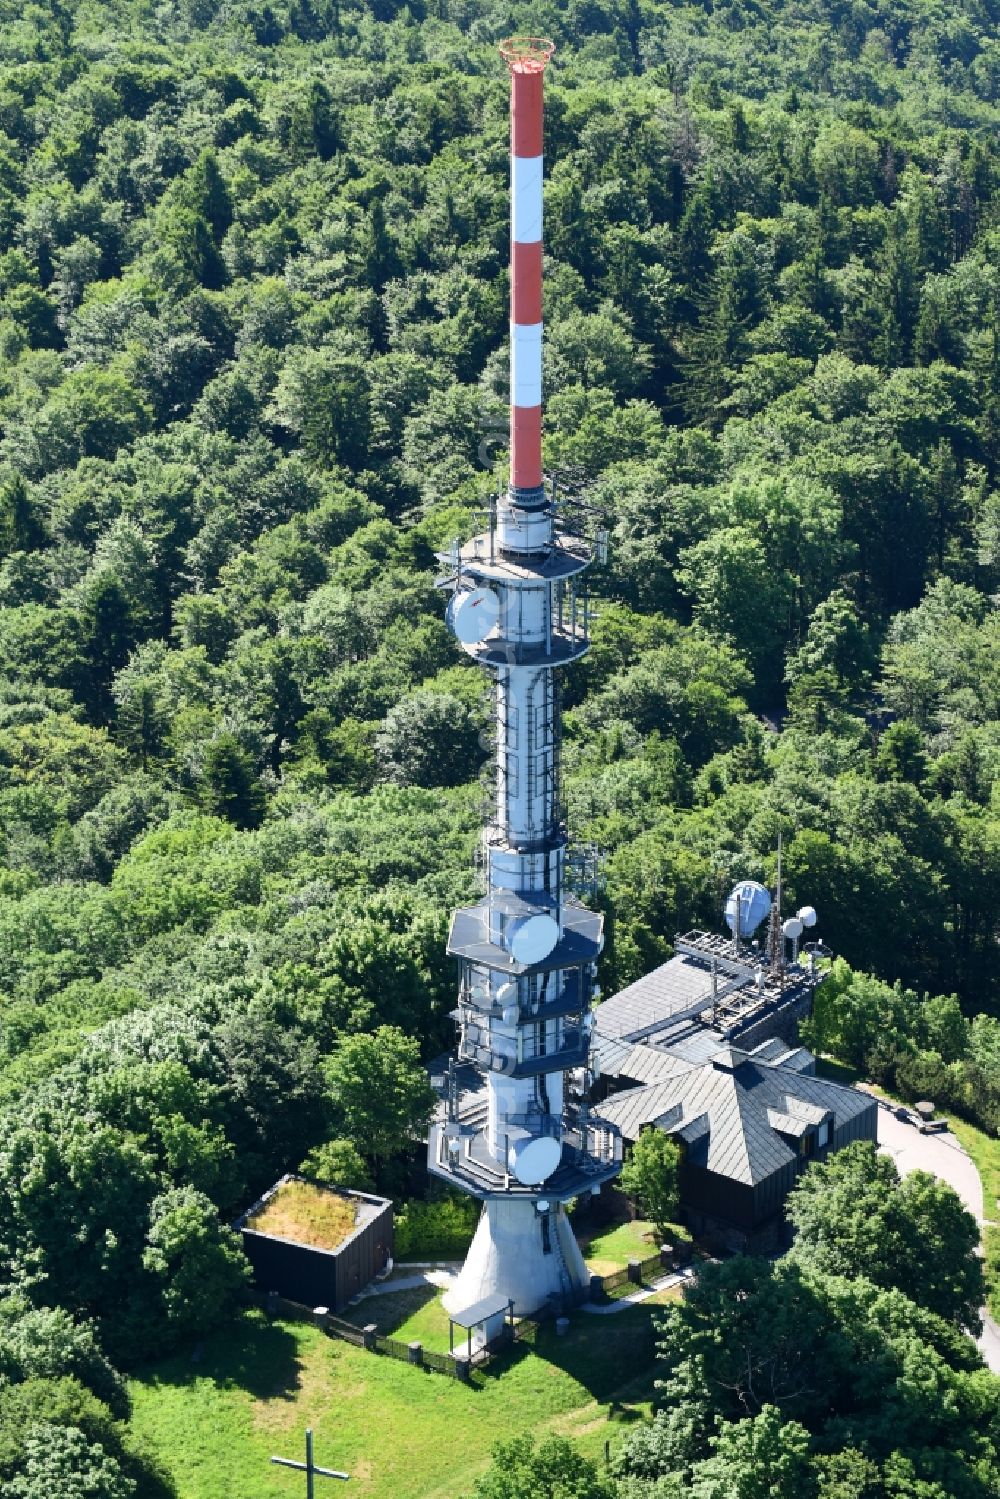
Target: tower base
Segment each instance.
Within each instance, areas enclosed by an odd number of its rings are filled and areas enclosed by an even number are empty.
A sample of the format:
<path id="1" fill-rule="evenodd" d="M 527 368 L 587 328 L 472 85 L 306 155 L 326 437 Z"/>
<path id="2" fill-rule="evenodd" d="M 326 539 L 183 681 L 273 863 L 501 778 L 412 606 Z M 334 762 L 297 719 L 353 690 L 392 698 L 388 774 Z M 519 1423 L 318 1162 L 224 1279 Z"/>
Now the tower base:
<path id="1" fill-rule="evenodd" d="M 561 1204 L 553 1203 L 547 1214 L 538 1214 L 534 1201 L 521 1197 L 487 1199 L 460 1275 L 443 1299 L 445 1310 L 455 1313 L 489 1296 L 500 1295 L 513 1302 L 515 1315 L 529 1315 L 543 1307 L 550 1296 L 578 1296 L 589 1288 L 590 1277 L 571 1226 Z"/>

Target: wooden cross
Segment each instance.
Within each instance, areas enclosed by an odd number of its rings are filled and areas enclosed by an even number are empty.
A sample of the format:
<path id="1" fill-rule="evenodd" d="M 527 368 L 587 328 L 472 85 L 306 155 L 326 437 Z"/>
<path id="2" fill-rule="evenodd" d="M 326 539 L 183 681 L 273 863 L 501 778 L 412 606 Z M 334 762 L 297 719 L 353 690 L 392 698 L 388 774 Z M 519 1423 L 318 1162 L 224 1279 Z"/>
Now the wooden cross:
<path id="1" fill-rule="evenodd" d="M 315 1475 L 346 1481 L 350 1478 L 347 1473 L 316 1466 L 313 1459 L 313 1431 L 308 1427 L 305 1434 L 306 1442 L 306 1460 L 304 1464 L 297 1461 L 274 1456 L 270 1459 L 272 1463 L 289 1467 L 305 1472 L 307 1479 L 307 1499 L 315 1499 L 314 1480 Z"/>

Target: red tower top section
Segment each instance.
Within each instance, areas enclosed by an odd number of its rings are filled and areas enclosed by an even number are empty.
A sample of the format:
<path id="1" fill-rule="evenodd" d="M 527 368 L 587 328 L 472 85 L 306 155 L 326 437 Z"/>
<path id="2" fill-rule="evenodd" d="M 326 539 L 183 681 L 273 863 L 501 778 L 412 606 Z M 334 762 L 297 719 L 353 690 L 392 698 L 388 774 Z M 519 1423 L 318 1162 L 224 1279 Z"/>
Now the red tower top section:
<path id="1" fill-rule="evenodd" d="M 511 496 L 532 503 L 542 490 L 541 432 L 542 260 L 543 74 L 555 45 L 542 37 L 518 37 L 507 38 L 498 48 L 511 74 L 511 475 Z"/>

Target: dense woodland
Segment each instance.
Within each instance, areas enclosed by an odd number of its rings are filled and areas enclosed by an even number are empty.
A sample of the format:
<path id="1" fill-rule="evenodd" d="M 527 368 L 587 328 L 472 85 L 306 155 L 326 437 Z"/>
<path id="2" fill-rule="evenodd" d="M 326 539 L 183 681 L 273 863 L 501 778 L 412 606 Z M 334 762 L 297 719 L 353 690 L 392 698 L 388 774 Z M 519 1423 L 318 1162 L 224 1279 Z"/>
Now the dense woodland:
<path id="1" fill-rule="evenodd" d="M 596 898 L 609 914 L 606 991 L 662 961 L 678 928 L 714 924 L 734 877 L 773 877 L 779 830 L 789 899 L 816 904 L 822 937 L 844 959 L 816 1021 L 816 1041 L 902 1087 L 926 1089 L 992 1128 L 1000 1121 L 1000 967 L 996 960 L 1000 866 L 1000 284 L 1000 13 L 994 0 L 719 0 L 714 5 L 608 0 L 518 5 L 337 0 L 4 3 L 0 18 L 0 1258 L 0 1415 L 27 1439 L 0 1441 L 0 1482 L 23 1499 L 52 1494 L 55 1473 L 91 1473 L 81 1499 L 161 1493 L 150 1466 L 128 1447 L 119 1367 L 187 1335 L 241 1290 L 244 1268 L 220 1222 L 303 1157 L 405 1195 L 414 1189 L 398 1149 L 427 1108 L 423 1063 L 451 1041 L 452 974 L 443 949 L 449 907 L 471 894 L 488 735 L 484 685 L 446 633 L 435 553 L 472 531 L 503 473 L 507 312 L 507 85 L 494 42 L 514 29 L 548 32 L 559 46 L 547 90 L 546 461 L 588 524 L 610 529 L 610 561 L 596 576 L 593 650 L 566 678 L 565 788 L 571 833 L 603 853 Z M 823 1495 L 994 1495 L 986 1415 L 961 1478 L 813 1411 L 793 1443 L 857 1451 Z M 930 1345 L 958 1405 L 983 1384 L 969 1346 L 889 1291 L 861 1308 L 870 1352 L 890 1321 L 902 1348 Z M 738 1415 L 731 1405 L 691 1417 L 683 1463 L 706 1460 L 710 1421 Z M 701 1355 L 694 1306 L 671 1379 Z M 833 1347 L 847 1292 L 822 1290 Z M 791 1270 L 771 1274 L 767 1295 L 804 1295 Z M 622 1482 L 660 1479 L 637 1457 Z"/>

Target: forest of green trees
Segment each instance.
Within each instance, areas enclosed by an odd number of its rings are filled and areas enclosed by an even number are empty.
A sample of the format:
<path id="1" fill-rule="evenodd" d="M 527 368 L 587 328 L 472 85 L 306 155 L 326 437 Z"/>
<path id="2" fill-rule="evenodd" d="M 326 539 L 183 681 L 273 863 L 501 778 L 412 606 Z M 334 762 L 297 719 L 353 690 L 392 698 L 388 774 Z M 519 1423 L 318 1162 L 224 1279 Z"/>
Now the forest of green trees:
<path id="1" fill-rule="evenodd" d="M 552 35 L 546 130 L 546 462 L 610 529 L 589 657 L 566 677 L 565 790 L 572 836 L 602 849 L 606 992 L 664 960 L 678 928 L 717 925 L 724 890 L 738 876 L 772 878 L 779 830 L 789 898 L 816 904 L 822 937 L 843 960 L 816 1021 L 815 1041 L 891 1083 L 918 1085 L 994 1131 L 1000 1124 L 1000 614 L 1000 9 L 995 0 L 539 0 L 538 4 L 364 0 L 0 0 L 0 1285 L 0 1487 L 21 1499 L 51 1499 L 55 1473 L 83 1473 L 72 1499 L 153 1499 L 170 1491 L 129 1439 L 120 1369 L 187 1336 L 241 1293 L 246 1270 L 222 1222 L 311 1152 L 404 1198 L 416 1189 L 401 1144 L 427 1108 L 423 1064 L 452 1040 L 453 973 L 443 951 L 449 908 L 471 894 L 486 742 L 483 684 L 447 634 L 434 554 L 470 531 L 503 474 L 507 310 L 507 82 L 494 43 L 516 29 Z M 996 1495 L 996 1421 L 979 1412 L 959 1479 L 862 1432 L 794 1409 L 794 1444 L 862 1453 L 823 1479 L 828 1499 Z M 852 1315 L 911 1350 L 933 1344 L 945 1402 L 987 1400 L 970 1345 L 888 1290 Z M 844 1378 L 844 1292 L 826 1287 L 823 1317 Z M 670 1451 L 688 1466 L 714 1415 L 702 1409 Z M 701 1356 L 695 1305 L 669 1377 Z M 897 1442 L 918 1444 L 917 1375 Z M 804 1295 L 789 1268 L 760 1294 Z"/>

